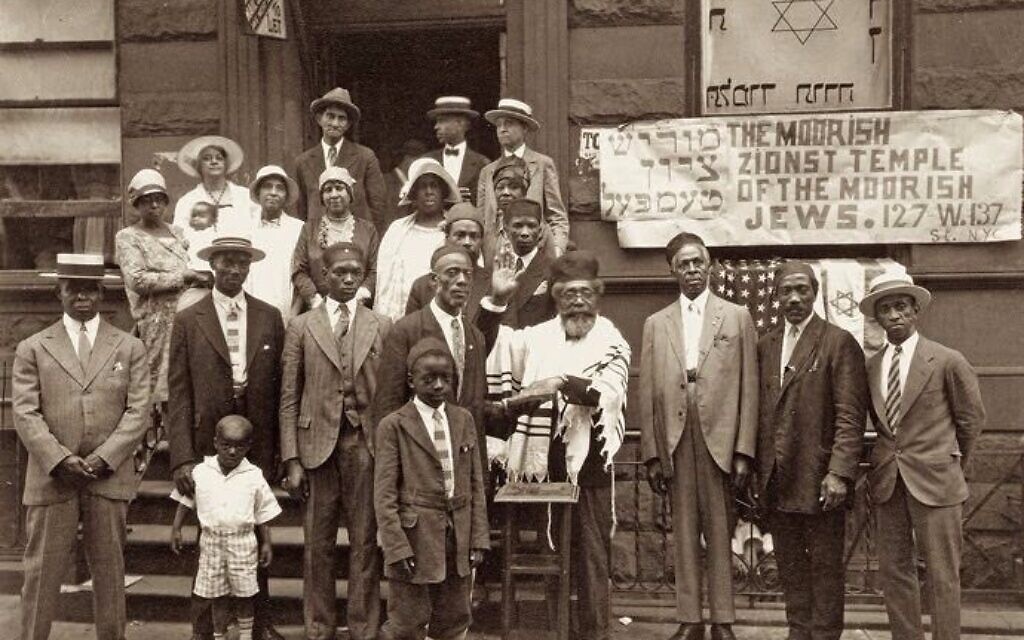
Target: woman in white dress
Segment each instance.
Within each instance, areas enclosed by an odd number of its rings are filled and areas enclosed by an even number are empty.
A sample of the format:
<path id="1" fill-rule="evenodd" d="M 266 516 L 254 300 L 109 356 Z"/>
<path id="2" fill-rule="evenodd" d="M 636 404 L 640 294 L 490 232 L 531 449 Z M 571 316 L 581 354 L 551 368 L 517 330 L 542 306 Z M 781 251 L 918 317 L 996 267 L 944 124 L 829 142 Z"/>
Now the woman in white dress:
<path id="1" fill-rule="evenodd" d="M 235 232 L 251 238 L 252 230 L 258 220 L 259 208 L 251 199 L 249 189 L 228 179 L 242 164 L 244 157 L 241 147 L 231 139 L 221 136 L 212 135 L 198 137 L 186 143 L 178 153 L 177 162 L 179 167 L 185 174 L 199 179 L 199 183 L 176 202 L 173 223 L 185 232 L 186 237 L 190 240 L 190 216 L 194 205 L 201 202 L 211 202 L 217 209 L 216 229 L 219 233 Z M 191 247 L 194 251 L 200 247 Z"/>

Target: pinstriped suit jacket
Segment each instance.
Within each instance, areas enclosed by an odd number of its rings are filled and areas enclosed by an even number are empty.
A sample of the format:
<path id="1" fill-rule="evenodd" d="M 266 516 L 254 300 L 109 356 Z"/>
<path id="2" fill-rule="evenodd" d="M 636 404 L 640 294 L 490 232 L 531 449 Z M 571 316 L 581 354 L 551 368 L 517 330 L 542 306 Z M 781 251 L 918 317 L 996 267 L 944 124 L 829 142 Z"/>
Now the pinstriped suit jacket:
<path id="1" fill-rule="evenodd" d="M 22 341 L 17 348 L 13 368 L 13 409 L 16 429 L 29 454 L 23 503 L 27 505 L 48 505 L 68 500 L 81 489 L 51 475 L 58 464 L 69 455 L 85 456 L 95 454 L 105 461 L 112 474 L 87 484 L 80 490 L 113 499 L 128 500 L 134 497 L 139 482 L 131 455 L 148 428 L 149 414 L 148 407 L 150 379 L 145 348 L 142 342 L 101 319 L 88 366 L 84 372 L 62 322 L 58 322 Z"/>

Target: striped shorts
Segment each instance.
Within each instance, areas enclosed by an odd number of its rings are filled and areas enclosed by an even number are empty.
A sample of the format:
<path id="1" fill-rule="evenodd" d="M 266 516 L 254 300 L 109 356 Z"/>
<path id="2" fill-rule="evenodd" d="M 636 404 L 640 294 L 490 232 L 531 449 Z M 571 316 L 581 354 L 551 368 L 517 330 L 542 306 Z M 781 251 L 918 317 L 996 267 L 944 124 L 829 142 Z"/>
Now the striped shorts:
<path id="1" fill-rule="evenodd" d="M 221 528 L 204 527 L 199 537 L 199 559 L 193 594 L 205 598 L 216 598 L 229 595 L 239 597 L 249 597 L 255 595 L 258 591 L 256 572 L 258 561 L 257 541 L 254 529 L 250 527 L 225 529 Z"/>

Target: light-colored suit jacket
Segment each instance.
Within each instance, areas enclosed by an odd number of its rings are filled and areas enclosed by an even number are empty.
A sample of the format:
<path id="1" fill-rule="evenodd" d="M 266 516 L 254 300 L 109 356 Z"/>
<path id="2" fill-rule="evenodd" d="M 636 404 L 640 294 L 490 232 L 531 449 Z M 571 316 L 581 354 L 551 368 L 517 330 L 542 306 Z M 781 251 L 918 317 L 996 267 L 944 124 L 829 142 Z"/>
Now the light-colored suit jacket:
<path id="1" fill-rule="evenodd" d="M 701 429 L 710 453 L 723 472 L 730 473 L 733 457 L 736 452 L 754 458 L 757 438 L 759 392 L 757 358 L 757 335 L 748 310 L 710 294 L 705 311 L 697 366 L 696 399 Z M 680 440 L 687 418 L 689 389 L 686 383 L 686 364 L 681 308 L 679 300 L 647 318 L 643 330 L 639 395 L 641 422 L 641 447 L 644 461 L 659 458 L 666 473 L 673 469 L 673 453 Z"/>
<path id="2" fill-rule="evenodd" d="M 964 502 L 969 494 L 963 470 L 975 440 L 984 428 L 986 418 L 976 374 L 961 353 L 921 336 L 914 353 L 905 387 L 901 394 L 901 416 L 895 436 L 887 422 L 885 410 L 885 385 L 881 379 L 883 350 L 873 356 L 867 366 L 872 401 L 871 416 L 878 432 L 878 440 L 872 451 L 869 478 L 872 499 L 877 503 L 884 503 L 891 497 L 898 476 L 902 478 L 908 490 L 918 501 L 931 506 L 948 506 Z"/>
<path id="3" fill-rule="evenodd" d="M 377 376 L 385 337 L 391 327 L 391 320 L 358 304 L 350 331 L 352 338 L 352 362 L 342 362 L 326 306 L 322 305 L 292 320 L 287 329 L 282 359 L 282 375 L 280 417 L 280 437 L 282 462 L 297 457 L 305 469 L 317 468 L 327 460 L 336 447 L 343 409 L 350 423 L 363 429 L 368 446 L 373 450 L 374 424 L 370 407 L 377 388 Z M 354 406 L 344 406 L 342 394 L 342 373 L 350 367 L 354 373 Z"/>
<path id="4" fill-rule="evenodd" d="M 27 505 L 46 505 L 66 501 L 80 490 L 113 499 L 129 500 L 134 497 L 139 481 L 131 456 L 149 425 L 149 393 L 150 379 L 145 348 L 142 342 L 101 319 L 87 370 L 83 370 L 74 348 L 61 321 L 22 341 L 17 348 L 13 368 L 13 407 L 15 427 L 29 454 L 23 503 Z M 59 463 L 71 454 L 85 457 L 94 453 L 106 463 L 111 473 L 80 488 L 56 478 L 54 472 Z"/>
<path id="5" fill-rule="evenodd" d="M 541 242 L 547 244 L 549 251 L 552 246 L 563 252 L 569 239 L 569 221 L 566 208 L 560 191 L 557 170 L 552 158 L 527 147 L 522 158 L 528 166 L 530 182 L 526 197 L 541 204 L 546 223 Z M 502 227 L 502 222 L 499 218 L 497 200 L 493 183 L 493 173 L 500 159 L 486 165 L 481 171 L 477 188 L 477 205 L 481 210 L 485 221 L 483 249 L 485 264 L 491 264 L 494 259 L 498 242 L 498 234 Z"/>

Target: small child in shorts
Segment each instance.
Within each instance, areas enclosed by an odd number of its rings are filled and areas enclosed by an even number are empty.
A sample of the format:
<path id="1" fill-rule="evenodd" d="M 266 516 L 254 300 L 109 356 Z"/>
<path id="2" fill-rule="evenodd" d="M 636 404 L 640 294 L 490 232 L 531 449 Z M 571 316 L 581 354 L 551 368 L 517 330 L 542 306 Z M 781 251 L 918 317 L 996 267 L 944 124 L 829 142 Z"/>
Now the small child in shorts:
<path id="1" fill-rule="evenodd" d="M 261 470 L 244 458 L 252 444 L 253 425 L 240 415 L 229 415 L 218 421 L 214 443 L 218 455 L 205 457 L 203 462 L 192 469 L 195 498 L 184 496 L 175 489 L 170 496 L 179 503 L 172 526 L 171 548 L 177 555 L 183 547 L 181 528 L 188 510 L 195 509 L 201 527 L 198 539 L 199 559 L 192 597 L 212 600 L 214 638 L 224 639 L 229 621 L 234 617 L 238 621 L 239 640 L 251 640 L 254 616 L 254 597 L 258 591 L 256 574 L 257 563 L 265 568 L 273 560 L 269 522 L 282 511 Z"/>

